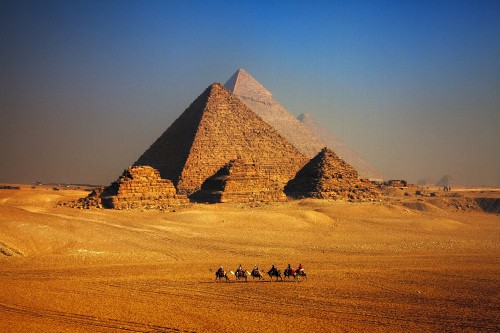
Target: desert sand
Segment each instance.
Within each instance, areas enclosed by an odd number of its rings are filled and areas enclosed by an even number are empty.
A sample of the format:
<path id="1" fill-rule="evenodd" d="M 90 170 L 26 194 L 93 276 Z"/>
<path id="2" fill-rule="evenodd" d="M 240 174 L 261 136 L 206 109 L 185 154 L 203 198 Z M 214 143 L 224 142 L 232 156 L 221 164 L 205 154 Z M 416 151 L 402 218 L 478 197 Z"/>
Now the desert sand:
<path id="1" fill-rule="evenodd" d="M 348 203 L 317 200 L 304 200 L 252 207 L 244 204 L 189 205 L 170 212 L 154 211 L 83 210 L 56 206 L 59 201 L 80 198 L 89 193 L 81 190 L 58 190 L 24 186 L 20 189 L 0 190 L 0 326 L 2 332 L 281 332 L 289 331 L 308 332 L 495 332 L 500 330 L 500 217 L 496 214 L 417 202 L 410 198 L 372 203 Z M 236 282 L 233 275 L 230 282 L 215 282 L 214 270 L 221 264 L 227 271 L 236 269 L 240 263 L 249 271 L 255 263 L 266 272 L 274 262 L 282 271 L 289 262 L 295 267 L 302 262 L 308 274 L 307 280 L 272 282 L 267 278 L 263 281 Z"/>

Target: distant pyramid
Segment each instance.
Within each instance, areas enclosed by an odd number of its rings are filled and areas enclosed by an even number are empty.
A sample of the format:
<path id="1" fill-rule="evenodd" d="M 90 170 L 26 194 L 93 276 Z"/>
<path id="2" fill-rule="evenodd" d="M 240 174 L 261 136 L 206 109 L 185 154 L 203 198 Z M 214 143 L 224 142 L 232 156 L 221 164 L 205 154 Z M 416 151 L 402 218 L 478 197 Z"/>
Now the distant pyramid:
<path id="1" fill-rule="evenodd" d="M 305 125 L 318 137 L 325 142 L 328 147 L 334 150 L 339 157 L 353 166 L 359 173 L 361 177 L 371 179 L 383 179 L 381 173 L 377 170 L 341 140 L 332 132 L 326 128 L 311 115 L 307 113 L 303 113 L 297 118 Z"/>
<path id="2" fill-rule="evenodd" d="M 310 158 L 316 155 L 326 144 L 314 134 L 309 128 L 299 121 L 284 107 L 273 99 L 272 94 L 243 69 L 240 69 L 226 82 L 225 87 L 239 98 L 252 110 L 258 115 L 267 123 L 273 127 L 287 140 L 300 150 L 300 152 Z"/>
<path id="3" fill-rule="evenodd" d="M 158 170 L 163 178 L 171 180 L 176 186 L 179 193 L 190 194 L 199 189 L 204 181 L 214 174 L 231 160 L 242 158 L 249 163 L 257 164 L 260 172 L 270 179 L 276 180 L 283 186 L 307 162 L 307 158 L 281 136 L 275 130 L 220 84 L 214 83 L 201 94 L 134 164 L 139 165 L 148 165 Z"/>
<path id="4" fill-rule="evenodd" d="M 359 179 L 358 174 L 355 169 L 343 160 L 338 157 L 333 151 L 325 147 L 299 171 L 293 179 L 289 181 L 285 188 L 285 193 L 293 197 L 306 197 L 332 199 L 345 199 L 353 201 L 360 201 L 374 198 L 378 195 L 373 184 L 367 180 Z"/>
<path id="5" fill-rule="evenodd" d="M 449 175 L 444 175 L 440 180 L 436 182 L 435 186 L 442 187 L 448 187 L 457 186 L 457 183 L 455 179 Z"/>

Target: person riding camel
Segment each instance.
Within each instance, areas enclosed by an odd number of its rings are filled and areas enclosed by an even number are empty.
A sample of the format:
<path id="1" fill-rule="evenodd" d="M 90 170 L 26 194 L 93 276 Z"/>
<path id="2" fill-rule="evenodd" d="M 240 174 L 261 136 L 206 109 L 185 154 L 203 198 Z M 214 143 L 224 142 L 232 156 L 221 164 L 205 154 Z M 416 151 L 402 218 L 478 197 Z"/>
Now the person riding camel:
<path id="1" fill-rule="evenodd" d="M 303 273 L 304 271 L 304 269 L 301 263 L 299 263 L 299 266 L 297 270 L 299 274 Z"/>
<path id="2" fill-rule="evenodd" d="M 294 273 L 291 267 L 291 264 L 289 263 L 286 269 L 288 273 L 289 274 L 293 274 Z"/>
<path id="3" fill-rule="evenodd" d="M 240 264 L 236 271 L 237 274 L 242 275 L 243 272 L 242 265 Z"/>
<path id="4" fill-rule="evenodd" d="M 258 268 L 257 264 L 255 264 L 253 270 L 254 273 L 258 273 L 259 272 L 259 268 Z"/>
<path id="5" fill-rule="evenodd" d="M 216 273 L 218 276 L 223 276 L 224 274 L 224 270 L 222 266 L 223 265 L 220 265 Z"/>
<path id="6" fill-rule="evenodd" d="M 277 270 L 275 266 L 274 265 L 273 263 L 272 266 L 268 273 L 270 276 L 272 274 Z"/>

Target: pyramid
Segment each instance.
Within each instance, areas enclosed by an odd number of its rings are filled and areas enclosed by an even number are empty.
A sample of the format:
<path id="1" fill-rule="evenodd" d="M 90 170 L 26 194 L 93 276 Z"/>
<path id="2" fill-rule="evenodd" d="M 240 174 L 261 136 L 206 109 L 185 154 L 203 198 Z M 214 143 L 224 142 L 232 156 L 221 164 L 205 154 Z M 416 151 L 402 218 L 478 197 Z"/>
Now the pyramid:
<path id="1" fill-rule="evenodd" d="M 201 94 L 150 147 L 134 164 L 151 166 L 159 171 L 162 178 L 171 180 L 181 194 L 190 194 L 201 188 L 202 183 L 230 161 L 235 159 L 242 158 L 249 163 L 253 163 L 259 166 L 260 172 L 270 179 L 276 180 L 283 186 L 307 162 L 307 158 L 281 136 L 275 130 L 220 84 L 214 83 Z"/>
<path id="2" fill-rule="evenodd" d="M 285 193 L 290 196 L 298 198 L 310 197 L 314 198 L 333 199 L 344 199 L 352 201 L 361 201 L 371 199 L 376 197 L 377 193 L 373 184 L 367 180 L 359 179 L 358 174 L 354 168 L 336 155 L 333 151 L 325 147 L 300 170 L 293 179 L 289 181 L 285 188 Z"/>
<path id="3" fill-rule="evenodd" d="M 270 179 L 261 173 L 257 165 L 252 163 L 247 163 L 240 159 L 231 161 L 210 177 L 202 184 L 201 189 L 193 194 L 191 198 L 199 202 L 207 202 L 211 203 L 224 202 L 268 202 L 285 201 L 286 197 L 284 193 L 277 182 Z"/>
<path id="4" fill-rule="evenodd" d="M 108 208 L 122 209 L 137 208 L 163 208 L 183 204 L 188 202 L 187 197 L 182 195 L 177 195 L 176 190 L 173 184 L 170 180 L 162 179 L 159 172 L 153 168 L 148 166 L 131 166 L 123 172 L 122 176 L 103 191 L 101 195 L 101 199 L 103 207 Z"/>
<path id="5" fill-rule="evenodd" d="M 328 147 L 334 150 L 339 157 L 353 166 L 359 173 L 361 177 L 369 179 L 380 180 L 384 178 L 381 173 L 377 170 L 341 140 L 332 132 L 326 128 L 311 115 L 307 113 L 303 113 L 297 119 L 304 124 L 318 137 L 325 142 Z"/>
<path id="6" fill-rule="evenodd" d="M 283 137 L 299 149 L 300 152 L 310 158 L 316 155 L 326 144 L 313 133 L 309 128 L 299 121 L 284 107 L 273 99 L 272 94 L 243 69 L 240 69 L 226 82 L 225 87 L 234 94 L 267 123 L 277 130 Z"/>
<path id="7" fill-rule="evenodd" d="M 457 183 L 454 178 L 449 175 L 444 175 L 441 179 L 436 182 L 435 186 L 442 187 L 448 187 L 457 186 Z"/>
<path id="8" fill-rule="evenodd" d="M 95 190 L 86 197 L 73 202 L 64 203 L 65 206 L 84 208 L 99 208 L 122 209 L 144 208 L 149 209 L 165 209 L 169 207 L 185 204 L 189 202 L 185 195 L 178 195 L 174 186 L 170 180 L 162 179 L 159 172 L 153 168 L 148 166 L 131 166 L 123 172 L 119 179 L 107 187 Z"/>

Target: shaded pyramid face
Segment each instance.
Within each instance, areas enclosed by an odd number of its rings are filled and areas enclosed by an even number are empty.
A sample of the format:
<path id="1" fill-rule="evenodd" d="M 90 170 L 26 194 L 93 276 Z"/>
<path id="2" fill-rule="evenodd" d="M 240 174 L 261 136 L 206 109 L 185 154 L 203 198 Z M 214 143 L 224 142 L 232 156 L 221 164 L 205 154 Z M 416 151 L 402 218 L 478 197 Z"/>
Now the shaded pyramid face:
<path id="1" fill-rule="evenodd" d="M 383 179 L 383 177 L 379 171 L 365 160 L 340 139 L 332 132 L 326 128 L 311 115 L 306 113 L 303 113 L 297 118 L 303 123 L 317 136 L 323 140 L 329 148 L 333 149 L 339 157 L 353 166 L 359 173 L 361 177 L 371 179 Z"/>
<path id="2" fill-rule="evenodd" d="M 310 158 L 316 155 L 326 144 L 320 139 L 306 126 L 280 104 L 273 99 L 272 94 L 243 69 L 240 69 L 226 82 L 225 87 L 234 94 L 267 123 L 277 130 L 279 134 L 295 146 L 303 154 Z"/>
<path id="3" fill-rule="evenodd" d="M 258 165 L 260 172 L 283 185 L 307 162 L 307 158 L 239 100 L 220 84 L 216 83 L 205 90 L 134 164 L 139 165 L 148 165 L 158 170 L 163 178 L 171 180 L 176 186 L 179 192 L 189 194 L 199 189 L 204 181 L 231 160 L 242 158 L 249 162 Z"/>
<path id="4" fill-rule="evenodd" d="M 340 158 L 331 150 L 325 147 L 299 171 L 293 179 L 289 181 L 285 188 L 285 192 L 289 195 L 296 197 L 310 197 L 323 198 L 346 199 L 358 201 L 376 196 L 375 188 L 370 182 L 359 178 L 356 170 L 350 165 Z"/>

